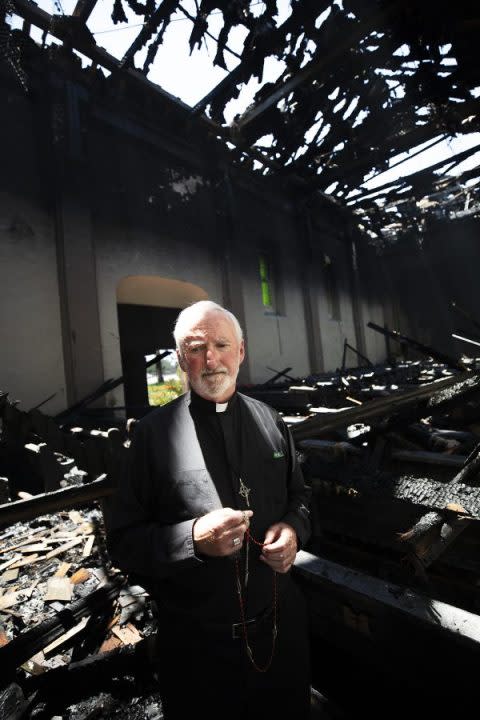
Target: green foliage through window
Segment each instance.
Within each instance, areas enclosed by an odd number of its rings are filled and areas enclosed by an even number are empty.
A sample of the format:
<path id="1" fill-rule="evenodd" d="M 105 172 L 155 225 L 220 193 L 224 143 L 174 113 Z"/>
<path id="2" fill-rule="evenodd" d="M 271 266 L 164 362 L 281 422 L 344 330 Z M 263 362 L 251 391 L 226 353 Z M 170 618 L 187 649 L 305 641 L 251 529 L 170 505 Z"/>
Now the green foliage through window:
<path id="1" fill-rule="evenodd" d="M 271 309 L 272 307 L 272 294 L 271 281 L 268 262 L 264 256 L 260 256 L 259 261 L 260 279 L 261 283 L 262 301 L 263 307 Z"/>

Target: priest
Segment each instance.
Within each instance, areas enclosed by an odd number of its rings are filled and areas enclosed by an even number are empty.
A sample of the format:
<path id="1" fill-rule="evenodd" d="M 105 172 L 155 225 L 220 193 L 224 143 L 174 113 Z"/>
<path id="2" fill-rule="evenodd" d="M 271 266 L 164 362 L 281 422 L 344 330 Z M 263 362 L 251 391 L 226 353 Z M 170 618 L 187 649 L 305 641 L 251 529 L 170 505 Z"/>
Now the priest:
<path id="1" fill-rule="evenodd" d="M 308 719 L 310 708 L 309 636 L 305 600 L 291 572 L 297 551 L 306 543 L 310 532 L 308 494 L 288 427 L 274 409 L 237 391 L 237 375 L 245 354 L 244 338 L 238 320 L 230 311 L 211 301 L 200 301 L 184 309 L 177 318 L 174 333 L 179 363 L 188 378 L 189 391 L 172 402 L 153 411 L 136 423 L 130 450 L 129 467 L 115 494 L 108 530 L 108 543 L 113 562 L 148 590 L 157 606 L 157 663 L 165 720 L 184 720 L 196 713 L 214 720 L 244 720 L 248 718 Z"/>

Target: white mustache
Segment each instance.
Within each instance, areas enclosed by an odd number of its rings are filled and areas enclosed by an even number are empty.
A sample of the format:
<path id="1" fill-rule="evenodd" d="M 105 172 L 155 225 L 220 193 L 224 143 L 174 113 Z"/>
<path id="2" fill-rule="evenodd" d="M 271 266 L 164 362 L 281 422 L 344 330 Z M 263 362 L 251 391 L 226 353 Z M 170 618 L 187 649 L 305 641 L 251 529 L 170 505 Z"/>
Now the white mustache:
<path id="1" fill-rule="evenodd" d="M 205 371 L 202 373 L 202 377 L 206 377 L 215 375 L 220 374 L 228 374 L 228 371 L 225 369 L 218 369 L 214 371 Z"/>

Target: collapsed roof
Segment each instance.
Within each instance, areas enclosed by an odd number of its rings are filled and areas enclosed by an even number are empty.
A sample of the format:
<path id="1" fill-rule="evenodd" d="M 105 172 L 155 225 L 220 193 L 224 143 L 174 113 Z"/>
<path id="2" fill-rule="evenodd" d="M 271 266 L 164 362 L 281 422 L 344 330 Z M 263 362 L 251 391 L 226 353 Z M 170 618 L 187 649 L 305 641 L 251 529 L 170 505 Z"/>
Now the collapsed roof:
<path id="1" fill-rule="evenodd" d="M 478 142 L 447 159 L 374 188 L 364 182 L 414 155 L 456 136 L 468 135 L 480 131 L 480 83 L 475 49 L 480 13 L 471 0 L 458 0 L 454 6 L 444 0 L 306 0 L 291 0 L 287 14 L 284 0 L 144 0 L 111 0 L 111 19 L 119 28 L 127 24 L 132 12 L 139 16 L 141 28 L 132 45 L 113 65 L 122 69 L 135 68 L 148 77 L 169 25 L 181 17 L 191 22 L 190 52 L 197 50 L 208 37 L 217 41 L 213 64 L 226 72 L 222 80 L 191 109 L 192 114 L 206 117 L 230 150 L 232 161 L 264 174 L 276 174 L 295 181 L 306 194 L 321 192 L 353 210 L 359 227 L 380 245 L 407 231 L 421 232 L 430 217 L 455 219 L 480 213 L 480 170 L 473 160 L 480 147 Z M 87 24 L 97 0 L 77 0 L 71 16 L 64 16 L 61 2 L 52 3 L 59 14 L 50 15 L 28 0 L 8 0 L 2 3 L 7 14 L 16 14 L 42 28 L 105 67 L 114 58 L 99 48 Z M 239 96 L 240 90 L 256 77 L 260 84 L 251 104 L 227 123 L 225 107 Z M 274 59 L 279 69 L 277 80 L 264 82 L 265 63 Z M 213 36 L 208 26 L 212 16 L 222 14 L 219 35 Z M 239 46 L 238 29 L 243 39 Z M 233 35 L 236 49 L 230 46 Z"/>

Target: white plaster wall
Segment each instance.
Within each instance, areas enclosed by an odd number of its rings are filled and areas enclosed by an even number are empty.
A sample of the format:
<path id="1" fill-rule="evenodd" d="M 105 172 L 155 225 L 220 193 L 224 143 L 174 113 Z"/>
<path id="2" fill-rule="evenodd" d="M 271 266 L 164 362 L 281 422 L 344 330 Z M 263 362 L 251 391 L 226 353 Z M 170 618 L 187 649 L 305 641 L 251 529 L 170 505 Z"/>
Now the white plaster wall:
<path id="1" fill-rule="evenodd" d="M 324 371 L 333 371 L 341 367 L 345 338 L 352 347 L 357 347 L 357 343 L 353 319 L 352 302 L 347 290 L 339 280 L 340 308 L 340 320 L 333 320 L 328 314 L 325 296 L 320 293 L 319 298 L 319 306 L 320 330 L 323 351 Z M 358 358 L 349 349 L 346 360 L 347 367 L 358 365 Z"/>
<path id="2" fill-rule="evenodd" d="M 358 347 L 353 313 L 351 276 L 349 268 L 348 247 L 339 239 L 325 236 L 319 239 L 315 254 L 317 267 L 313 273 L 318 282 L 317 290 L 318 313 L 323 354 L 324 372 L 334 371 L 341 367 L 345 340 L 354 347 Z M 330 316 L 326 293 L 324 267 L 324 259 L 325 253 L 331 259 L 334 268 L 339 301 L 340 319 L 336 320 Z M 346 366 L 354 366 L 358 364 L 358 358 L 349 349 L 346 361 Z"/>
<path id="3" fill-rule="evenodd" d="M 247 339 L 247 349 L 250 377 L 249 381 L 253 383 L 262 383 L 271 378 L 274 374 L 270 368 L 281 371 L 290 366 L 289 375 L 302 378 L 308 375 L 310 371 L 302 285 L 302 269 L 300 256 L 301 250 L 298 246 L 298 237 L 288 212 L 282 213 L 278 207 L 271 206 L 271 223 L 268 229 L 272 242 L 269 255 L 275 259 L 283 290 L 284 312 L 280 315 L 273 315 L 265 312 L 262 303 L 259 269 L 259 255 L 267 249 L 262 241 L 263 233 L 250 222 L 250 215 L 238 219 L 237 236 L 239 240 L 236 252 L 241 277 Z"/>
<path id="4" fill-rule="evenodd" d="M 375 364 L 381 364 L 386 362 L 386 346 L 385 337 L 380 333 L 368 327 L 367 324 L 370 321 L 375 323 L 383 327 L 386 321 L 385 316 L 384 307 L 381 303 L 371 300 L 363 303 L 363 313 L 365 320 L 365 332 L 366 354 L 370 361 Z"/>
<path id="5" fill-rule="evenodd" d="M 10 400 L 19 400 L 21 410 L 28 410 L 42 401 L 55 392 L 56 396 L 41 408 L 45 413 L 53 415 L 66 407 L 65 383 L 55 242 L 51 218 L 27 201 L 5 193 L 0 193 L 0 257 L 1 279 L 0 326 L 0 389 L 9 393 Z"/>

